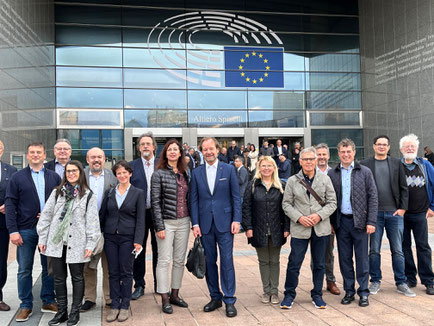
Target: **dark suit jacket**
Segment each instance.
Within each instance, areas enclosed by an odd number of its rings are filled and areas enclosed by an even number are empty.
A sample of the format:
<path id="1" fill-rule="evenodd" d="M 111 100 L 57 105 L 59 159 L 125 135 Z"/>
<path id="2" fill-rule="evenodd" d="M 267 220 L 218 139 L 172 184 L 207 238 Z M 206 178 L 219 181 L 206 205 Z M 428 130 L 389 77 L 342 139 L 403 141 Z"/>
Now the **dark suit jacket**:
<path id="1" fill-rule="evenodd" d="M 133 170 L 133 173 L 130 180 L 131 184 L 135 186 L 135 187 L 143 190 L 145 194 L 145 198 L 146 197 L 147 191 L 147 184 L 146 175 L 144 169 L 142 158 L 141 157 L 135 160 L 134 160 L 129 163 Z M 155 158 L 154 161 L 154 171 L 157 164 L 157 158 Z"/>
<path id="2" fill-rule="evenodd" d="M 277 161 L 279 154 L 277 146 L 276 145 L 273 149 L 274 153 L 274 155 L 276 158 Z M 282 153 L 287 159 L 288 157 L 288 153 L 286 148 L 282 146 Z"/>
<path id="3" fill-rule="evenodd" d="M 100 214 L 100 224 L 102 232 L 109 234 L 134 235 L 134 243 L 143 244 L 145 227 L 145 220 L 146 200 L 144 192 L 142 190 L 131 185 L 127 195 L 119 209 L 116 200 L 116 191 L 114 187 L 106 191 L 101 207 Z"/>
<path id="4" fill-rule="evenodd" d="M 50 170 L 55 171 L 55 160 L 51 160 L 51 161 L 45 163 L 44 166 L 45 168 Z"/>
<path id="5" fill-rule="evenodd" d="M 0 206 L 1 206 L 6 203 L 5 202 L 6 190 L 10 180 L 12 176 L 17 170 L 16 168 L 6 163 L 0 162 L 1 175 L 0 186 Z M 0 229 L 6 229 L 6 223 L 5 216 L 4 214 L 0 213 Z"/>
<path id="6" fill-rule="evenodd" d="M 233 166 L 220 162 L 219 161 L 217 169 L 216 178 L 213 194 L 209 190 L 206 173 L 206 164 L 201 165 L 192 172 L 192 179 L 190 184 L 191 190 L 190 196 L 191 200 L 191 215 L 192 225 L 198 225 L 201 229 L 202 234 L 206 234 L 210 231 L 213 219 L 218 232 L 230 232 L 232 221 L 241 222 L 241 201 L 238 180 Z"/>
<path id="7" fill-rule="evenodd" d="M 396 206 L 399 209 L 408 209 L 408 200 L 409 196 L 404 167 L 400 160 L 396 158 L 388 156 L 386 159 L 388 163 L 389 169 L 391 189 Z M 375 180 L 375 160 L 373 157 L 364 160 L 359 163 L 366 166 L 371 170 Z"/>
<path id="8" fill-rule="evenodd" d="M 227 149 L 227 157 L 229 162 L 234 161 L 236 155 L 237 156 L 242 156 L 241 150 L 236 145 L 233 149 L 231 146 Z"/>
<path id="9" fill-rule="evenodd" d="M 10 180 L 6 193 L 5 207 L 6 209 L 6 223 L 9 233 L 19 232 L 19 230 L 26 229 L 30 229 L 36 226 L 37 222 L 37 215 L 41 212 L 39 199 L 36 188 L 31 175 L 30 167 L 29 166 L 15 173 Z M 45 201 L 47 201 L 53 189 L 59 185 L 61 180 L 57 173 L 46 168 L 44 172 L 45 186 Z"/>
<path id="10" fill-rule="evenodd" d="M 240 189 L 240 195 L 242 199 L 247 186 L 247 185 L 249 181 L 249 175 L 247 170 L 244 166 L 240 166 L 242 167 L 238 170 L 238 168 L 235 168 Z"/>
<path id="11" fill-rule="evenodd" d="M 291 175 L 291 163 L 289 159 L 286 159 L 283 163 L 279 160 L 278 170 L 279 176 L 279 178 L 284 179 L 288 179 Z"/>

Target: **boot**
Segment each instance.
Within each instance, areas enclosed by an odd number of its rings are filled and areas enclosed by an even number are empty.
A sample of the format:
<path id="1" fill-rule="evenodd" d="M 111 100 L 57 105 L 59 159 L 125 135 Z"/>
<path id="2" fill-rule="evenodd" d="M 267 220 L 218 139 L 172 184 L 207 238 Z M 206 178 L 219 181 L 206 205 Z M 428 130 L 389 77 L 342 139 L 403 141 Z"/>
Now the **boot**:
<path id="1" fill-rule="evenodd" d="M 58 325 L 68 320 L 67 305 L 67 293 L 66 280 L 65 280 L 61 278 L 56 278 L 55 276 L 54 280 L 55 290 L 57 302 L 58 310 L 54 317 L 47 323 L 51 326 Z"/>
<path id="2" fill-rule="evenodd" d="M 74 306 L 74 304 L 71 308 L 71 313 L 70 311 L 69 318 L 67 324 L 67 326 L 74 326 L 78 324 L 80 320 L 80 307 Z"/>
<path id="3" fill-rule="evenodd" d="M 73 301 L 67 324 L 67 326 L 74 326 L 78 324 L 80 320 L 80 311 L 83 298 L 84 294 L 84 285 L 83 268 L 82 264 L 70 264 L 71 277 L 72 281 L 73 289 Z"/>

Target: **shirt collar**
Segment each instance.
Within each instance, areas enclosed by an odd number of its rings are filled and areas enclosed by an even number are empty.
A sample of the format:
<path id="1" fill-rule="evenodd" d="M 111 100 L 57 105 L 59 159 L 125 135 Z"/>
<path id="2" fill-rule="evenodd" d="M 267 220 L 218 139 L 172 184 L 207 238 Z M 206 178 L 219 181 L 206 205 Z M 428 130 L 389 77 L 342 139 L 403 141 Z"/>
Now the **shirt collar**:
<path id="1" fill-rule="evenodd" d="M 90 168 L 89 169 L 89 176 L 91 176 L 96 177 L 92 172 Z M 99 176 L 104 176 L 104 168 L 103 168 Z"/>
<path id="2" fill-rule="evenodd" d="M 45 170 L 45 166 L 44 166 L 37 172 L 32 168 L 29 166 L 30 169 L 32 173 L 38 173 L 42 171 L 43 173 Z"/>
<path id="3" fill-rule="evenodd" d="M 206 168 L 209 169 L 207 168 L 214 167 L 216 170 L 218 166 L 218 162 L 219 162 L 217 158 L 216 161 L 211 165 L 209 165 L 206 161 L 205 165 L 206 163 Z"/>
<path id="4" fill-rule="evenodd" d="M 150 166 L 153 166 L 154 165 L 155 157 L 154 155 L 150 160 L 149 159 Z M 142 157 L 141 157 L 143 164 L 143 165 L 147 165 L 146 164 L 148 161 L 149 160 L 147 160 Z"/>
<path id="5" fill-rule="evenodd" d="M 354 167 L 354 160 L 350 165 L 348 169 L 349 170 L 353 169 Z M 341 171 L 343 169 L 348 170 L 342 166 L 342 163 L 340 163 L 340 165 Z"/>

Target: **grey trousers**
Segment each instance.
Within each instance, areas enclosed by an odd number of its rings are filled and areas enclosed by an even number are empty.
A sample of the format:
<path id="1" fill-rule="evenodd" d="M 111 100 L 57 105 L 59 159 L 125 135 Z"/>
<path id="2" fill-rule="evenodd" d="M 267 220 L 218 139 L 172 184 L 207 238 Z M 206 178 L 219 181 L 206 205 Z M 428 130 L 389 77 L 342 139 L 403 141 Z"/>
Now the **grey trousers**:
<path id="1" fill-rule="evenodd" d="M 277 247 L 272 247 L 271 239 L 269 239 L 267 247 L 261 248 L 256 248 L 259 264 L 259 268 L 262 282 L 263 286 L 263 292 L 267 294 L 278 294 L 279 279 L 280 269 L 280 256 L 281 246 Z"/>
<path id="2" fill-rule="evenodd" d="M 334 273 L 334 246 L 335 236 L 334 234 L 330 234 L 329 239 L 327 244 L 325 260 L 325 269 L 326 281 L 329 282 L 336 282 L 336 279 Z M 313 260 L 311 260 L 311 264 L 310 265 L 311 269 L 313 269 Z"/>
<path id="3" fill-rule="evenodd" d="M 158 259 L 156 271 L 157 283 L 157 293 L 169 293 L 169 274 L 170 264 L 172 263 L 171 286 L 172 289 L 180 289 L 182 282 L 187 248 L 190 231 L 190 217 L 184 217 L 186 218 L 172 219 L 164 219 L 165 229 L 165 239 L 156 238 L 158 247 Z"/>

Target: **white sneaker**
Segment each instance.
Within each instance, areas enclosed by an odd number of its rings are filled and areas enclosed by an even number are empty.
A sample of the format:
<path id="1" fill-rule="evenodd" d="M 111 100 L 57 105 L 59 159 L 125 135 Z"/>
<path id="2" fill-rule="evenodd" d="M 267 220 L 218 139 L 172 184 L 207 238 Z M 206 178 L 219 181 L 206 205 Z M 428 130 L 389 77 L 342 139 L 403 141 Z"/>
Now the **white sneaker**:
<path id="1" fill-rule="evenodd" d="M 397 285 L 397 292 L 403 294 L 408 297 L 415 297 L 416 295 L 408 286 L 406 283 L 402 283 L 402 284 Z"/>
<path id="2" fill-rule="evenodd" d="M 369 288 L 370 295 L 371 294 L 377 294 L 380 289 L 380 285 L 382 285 L 378 282 L 371 282 Z"/>

